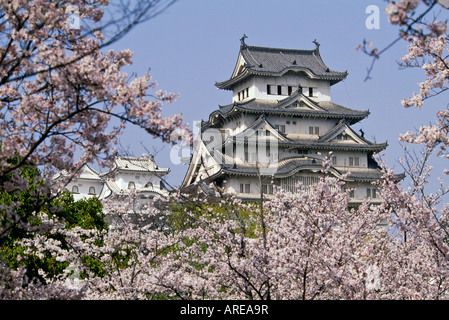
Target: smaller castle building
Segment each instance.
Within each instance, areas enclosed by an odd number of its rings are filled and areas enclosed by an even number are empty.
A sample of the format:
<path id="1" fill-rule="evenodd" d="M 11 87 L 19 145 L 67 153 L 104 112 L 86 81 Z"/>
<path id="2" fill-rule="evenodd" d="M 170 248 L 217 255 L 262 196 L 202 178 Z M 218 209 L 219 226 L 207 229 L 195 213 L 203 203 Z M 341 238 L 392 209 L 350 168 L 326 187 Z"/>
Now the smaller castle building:
<path id="1" fill-rule="evenodd" d="M 139 198 L 153 200 L 151 199 L 163 198 L 168 195 L 168 191 L 163 181 L 163 177 L 169 173 L 171 169 L 165 168 L 159 168 L 156 164 L 153 158 L 123 157 L 116 157 L 113 166 L 110 171 L 103 173 L 99 173 L 87 165 L 83 167 L 78 177 L 69 182 L 65 189 L 71 191 L 76 201 L 85 198 L 96 197 L 102 200 L 111 198 L 119 194 L 123 191 L 127 191 L 132 190 L 136 192 Z M 55 177 L 57 180 L 60 175 L 65 175 L 61 173 Z"/>

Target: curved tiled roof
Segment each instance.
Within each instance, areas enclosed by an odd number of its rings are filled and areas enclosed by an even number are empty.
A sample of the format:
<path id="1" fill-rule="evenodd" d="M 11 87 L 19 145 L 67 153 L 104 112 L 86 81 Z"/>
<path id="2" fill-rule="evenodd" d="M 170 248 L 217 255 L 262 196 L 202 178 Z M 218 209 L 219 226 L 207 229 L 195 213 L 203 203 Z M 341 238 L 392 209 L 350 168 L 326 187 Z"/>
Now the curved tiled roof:
<path id="1" fill-rule="evenodd" d="M 370 110 L 356 110 L 345 107 L 330 101 L 314 101 L 302 94 L 298 93 L 296 97 L 289 97 L 280 101 L 274 100 L 256 99 L 254 98 L 241 103 L 235 102 L 228 105 L 221 106 L 210 114 L 209 119 L 210 120 L 203 124 L 207 127 L 212 124 L 214 117 L 220 116 L 225 118 L 236 112 L 244 112 L 260 114 L 295 115 L 332 118 L 343 119 L 343 118 L 350 119 L 356 122 L 365 118 L 370 114 Z M 290 100 L 287 102 L 294 102 L 295 98 L 304 99 L 316 106 L 316 109 L 294 108 L 288 108 L 285 100 Z"/>
<path id="2" fill-rule="evenodd" d="M 307 171 L 322 172 L 323 168 L 323 163 L 321 159 L 316 159 L 305 157 L 293 157 L 280 160 L 276 169 L 273 173 L 273 178 L 283 178 L 291 176 L 300 171 Z M 343 173 L 349 171 L 350 174 L 346 181 L 368 181 L 379 180 L 382 176 L 382 171 L 377 168 L 351 168 L 347 167 L 343 172 L 335 167 L 331 167 L 329 172 L 337 177 L 341 177 Z M 257 176 L 259 173 L 260 168 L 255 165 L 246 164 L 244 165 L 239 165 L 235 166 L 231 165 L 221 165 L 221 172 L 232 175 Z M 403 176 L 397 175 L 398 180 Z"/>
<path id="3" fill-rule="evenodd" d="M 249 46 L 245 44 L 241 46 L 240 53 L 246 64 L 239 73 L 233 75 L 230 79 L 220 82 L 216 82 L 216 86 L 221 89 L 232 89 L 233 85 L 246 78 L 251 75 L 274 76 L 281 76 L 290 71 L 297 72 L 304 72 L 312 79 L 316 79 L 329 80 L 332 85 L 344 79 L 347 75 L 347 71 L 342 72 L 329 69 L 322 60 L 319 50 L 319 46 L 312 50 L 287 49 L 281 48 L 274 48 L 254 46 Z"/>
<path id="4" fill-rule="evenodd" d="M 121 170 L 124 171 L 147 172 L 169 173 L 169 168 L 159 168 L 156 164 L 153 159 L 149 158 L 125 157 L 116 157 L 114 160 L 114 166 L 111 171 Z"/>

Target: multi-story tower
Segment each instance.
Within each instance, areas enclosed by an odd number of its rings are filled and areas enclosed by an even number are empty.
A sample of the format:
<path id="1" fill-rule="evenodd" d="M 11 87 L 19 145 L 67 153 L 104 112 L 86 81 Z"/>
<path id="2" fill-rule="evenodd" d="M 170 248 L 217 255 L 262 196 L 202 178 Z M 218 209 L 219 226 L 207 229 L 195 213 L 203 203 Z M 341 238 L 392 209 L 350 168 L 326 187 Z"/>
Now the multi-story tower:
<path id="1" fill-rule="evenodd" d="M 387 143 L 374 143 L 366 140 L 363 131 L 357 132 L 350 127 L 368 116 L 370 111 L 360 111 L 346 108 L 331 101 L 331 87 L 345 78 L 347 73 L 332 70 L 326 66 L 320 55 L 318 42 L 314 41 L 316 48 L 312 50 L 298 50 L 250 46 L 245 44 L 245 35 L 241 40 L 240 50 L 234 71 L 228 80 L 216 83 L 217 88 L 233 91 L 232 103 L 212 112 L 208 120 L 201 123 L 201 128 L 182 187 L 186 190 L 206 190 L 206 184 L 214 183 L 225 192 L 246 199 L 258 199 L 262 193 L 268 196 L 273 193 L 273 184 L 285 190 L 294 192 L 318 181 L 324 157 L 332 158 L 332 166 L 329 172 L 339 178 L 349 170 L 350 174 L 344 187 L 349 189 L 353 204 L 357 203 L 368 197 L 374 202 L 382 201 L 372 182 L 382 177 L 379 168 L 372 154 L 387 148 Z"/>

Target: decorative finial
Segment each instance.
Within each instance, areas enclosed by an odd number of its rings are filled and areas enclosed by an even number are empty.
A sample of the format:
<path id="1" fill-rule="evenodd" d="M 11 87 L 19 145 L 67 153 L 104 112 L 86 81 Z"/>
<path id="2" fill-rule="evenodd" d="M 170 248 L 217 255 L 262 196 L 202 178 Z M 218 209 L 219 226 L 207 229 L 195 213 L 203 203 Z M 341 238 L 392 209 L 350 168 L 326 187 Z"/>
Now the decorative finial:
<path id="1" fill-rule="evenodd" d="M 320 44 L 316 39 L 312 42 L 316 45 L 317 48 L 319 48 Z"/>
<path id="2" fill-rule="evenodd" d="M 243 36 L 240 40 L 241 42 L 241 47 L 245 47 L 246 46 L 245 41 L 246 38 L 249 38 L 245 35 L 247 34 L 243 34 Z"/>
<path id="3" fill-rule="evenodd" d="M 365 134 L 363 130 L 362 129 L 359 130 L 361 134 L 362 139 L 363 138 Z"/>

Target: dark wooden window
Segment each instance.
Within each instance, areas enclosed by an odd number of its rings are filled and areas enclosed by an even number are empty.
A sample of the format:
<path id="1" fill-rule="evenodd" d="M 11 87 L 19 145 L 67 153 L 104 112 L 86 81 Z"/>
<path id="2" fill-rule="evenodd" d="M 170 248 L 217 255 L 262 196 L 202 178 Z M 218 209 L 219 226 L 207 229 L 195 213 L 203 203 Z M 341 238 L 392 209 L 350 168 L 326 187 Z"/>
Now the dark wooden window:
<path id="1" fill-rule="evenodd" d="M 314 88 L 313 87 L 309 87 L 309 97 L 313 97 L 314 92 Z"/>

